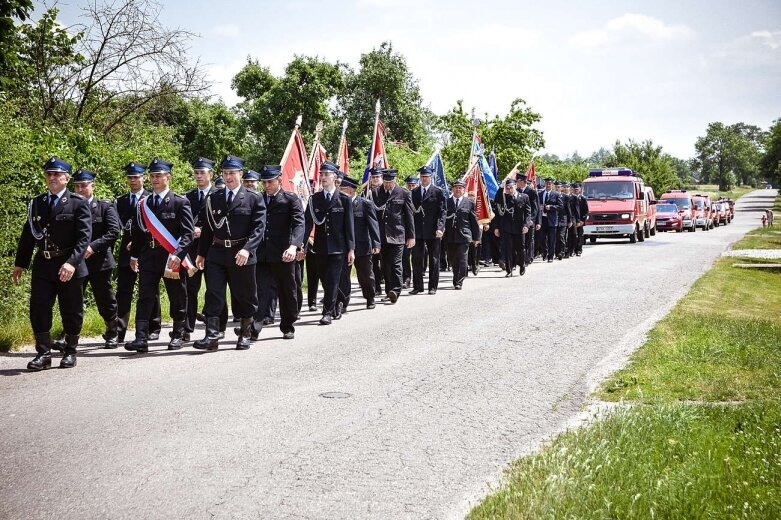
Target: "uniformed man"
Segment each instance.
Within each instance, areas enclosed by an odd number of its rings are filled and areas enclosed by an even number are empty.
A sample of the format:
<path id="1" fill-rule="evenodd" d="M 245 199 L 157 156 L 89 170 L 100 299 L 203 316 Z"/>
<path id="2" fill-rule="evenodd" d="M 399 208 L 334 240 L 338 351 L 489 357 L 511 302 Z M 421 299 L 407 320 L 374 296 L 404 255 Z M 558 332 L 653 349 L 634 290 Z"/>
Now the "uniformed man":
<path id="1" fill-rule="evenodd" d="M 138 273 L 130 268 L 130 255 L 132 224 L 136 217 L 138 201 L 150 194 L 143 186 L 146 179 L 146 165 L 136 162 L 131 162 L 124 167 L 128 186 L 130 191 L 116 199 L 116 207 L 122 229 L 118 255 L 117 284 L 118 344 L 124 344 L 127 329 L 129 324 L 130 314 Z M 161 327 L 161 313 L 159 296 L 153 303 L 152 317 L 149 324 L 149 341 L 158 339 Z"/>
<path id="2" fill-rule="evenodd" d="M 548 263 L 552 262 L 556 252 L 557 236 L 559 220 L 559 215 L 563 210 L 563 202 L 559 193 L 552 189 L 554 180 L 548 176 L 545 180 L 545 188 L 540 194 L 541 228 L 542 235 L 541 248 L 543 259 L 547 259 Z"/>
<path id="3" fill-rule="evenodd" d="M 530 205 L 530 218 L 532 223 L 525 237 L 525 262 L 527 266 L 533 261 L 535 253 L 535 232 L 537 228 L 539 207 L 538 191 L 528 183 L 527 175 L 524 173 L 518 173 L 516 176 L 518 192 L 528 196 Z"/>
<path id="4" fill-rule="evenodd" d="M 579 209 L 579 219 L 577 227 L 577 236 L 575 250 L 576 256 L 581 256 L 584 242 L 584 229 L 583 227 L 589 215 L 589 211 L 587 199 L 582 194 L 582 186 L 578 182 L 572 185 L 574 191 L 574 195 L 577 201 Z"/>
<path id="5" fill-rule="evenodd" d="M 411 248 L 415 246 L 414 211 L 410 192 L 396 183 L 397 170 L 393 169 L 384 169 L 383 174 L 383 184 L 374 196 L 374 201 L 378 211 L 378 219 L 380 226 L 382 264 L 386 293 L 391 304 L 395 304 L 400 294 L 402 285 L 402 257 L 404 247 Z"/>
<path id="6" fill-rule="evenodd" d="M 461 290 L 463 282 L 467 275 L 467 266 L 469 245 L 479 241 L 481 232 L 474 205 L 471 199 L 466 196 L 465 191 L 466 184 L 460 180 L 453 182 L 451 190 L 452 194 L 446 202 L 446 212 L 445 241 L 447 246 L 449 263 L 452 267 L 453 277 L 453 285 L 456 290 Z"/>
<path id="7" fill-rule="evenodd" d="M 570 221 L 568 223 L 565 259 L 575 255 L 577 236 L 578 223 L 581 219 L 580 214 L 580 206 L 576 197 L 572 191 L 569 183 L 565 183 L 562 188 L 565 196 L 565 203 L 568 204 Z"/>
<path id="8" fill-rule="evenodd" d="M 71 368 L 75 366 L 78 341 L 83 322 L 83 297 L 82 282 L 89 272 L 83 259 L 90 243 L 92 217 L 87 201 L 81 196 L 67 191 L 67 185 L 72 169 L 70 164 L 53 156 L 44 166 L 45 176 L 48 192 L 32 199 L 28 206 L 28 217 L 23 227 L 18 245 L 12 277 L 14 283 L 19 283 L 24 270 L 28 268 L 32 259 L 32 271 L 30 297 L 30 321 L 35 337 L 36 357 L 26 365 L 29 370 L 40 371 L 51 367 L 51 330 L 55 297 L 58 301 L 65 337 L 64 355 L 60 363 L 60 368 Z M 33 261 L 33 252 L 37 246 L 37 253 Z"/>
<path id="9" fill-rule="evenodd" d="M 187 258 L 194 231 L 194 222 L 188 198 L 172 193 L 169 188 L 172 174 L 172 164 L 156 157 L 149 166 L 149 170 L 152 192 L 139 203 L 132 231 L 130 268 L 139 273 L 139 294 L 136 310 L 136 336 L 133 342 L 125 344 L 125 349 L 141 353 L 148 352 L 149 322 L 153 316 L 154 302 L 159 296 L 159 286 L 162 278 L 168 296 L 173 327 L 168 349 L 177 350 L 183 347 L 187 312 L 186 268 L 181 263 Z M 169 236 L 175 243 L 169 242 L 165 235 Z"/>
<path id="10" fill-rule="evenodd" d="M 196 349 L 217 350 L 219 340 L 220 314 L 226 305 L 226 287 L 230 287 L 234 303 L 233 312 L 240 320 L 236 350 L 250 349 L 253 318 L 258 309 L 258 303 L 255 271 L 256 251 L 265 233 L 265 203 L 261 195 L 244 187 L 241 182 L 244 159 L 229 155 L 222 160 L 220 167 L 226 188 L 209 193 L 200 212 L 203 226 L 196 264 L 199 269 L 206 269 L 206 302 L 205 309 L 206 333 L 204 339 L 195 341 L 193 345 Z"/>
<path id="11" fill-rule="evenodd" d="M 355 241 L 352 202 L 348 196 L 337 189 L 335 183 L 338 167 L 327 161 L 320 167 L 320 182 L 322 189 L 311 196 L 305 214 L 306 227 L 304 236 L 309 236 L 314 228 L 313 246 L 315 251 L 318 272 L 323 288 L 323 301 L 321 325 L 330 325 L 333 319 L 341 319 L 341 310 L 337 313 L 336 304 L 341 274 L 345 263 L 352 265 L 355 258 Z"/>
<path id="12" fill-rule="evenodd" d="M 384 168 L 378 167 L 370 169 L 370 175 L 367 186 L 363 193 L 364 197 L 374 202 L 377 194 L 381 188 L 383 183 L 383 176 Z M 379 253 L 372 255 L 372 262 L 375 284 L 375 294 L 378 295 L 382 294 L 383 290 L 382 284 L 384 279 L 384 271 L 382 265 L 382 255 Z M 375 212 L 380 211 L 375 202 Z"/>
<path id="13" fill-rule="evenodd" d="M 527 195 L 517 191 L 515 178 L 509 178 L 504 181 L 504 189 L 495 195 L 495 203 L 497 210 L 497 214 L 492 222 L 493 234 L 500 239 L 502 258 L 507 277 L 513 276 L 515 265 L 519 266 L 519 272 L 522 277 L 525 273 L 526 262 L 525 257 L 525 238 L 533 223 L 531 217 L 531 205 Z"/>
<path id="14" fill-rule="evenodd" d="M 207 196 L 216 189 L 211 183 L 215 161 L 204 157 L 200 157 L 192 163 L 194 180 L 196 184 L 196 188 L 187 192 L 185 195 L 189 202 L 194 222 L 194 228 L 193 239 L 189 247 L 188 253 L 191 259 L 197 258 L 201 234 L 205 223 L 201 217 L 201 212 Z M 184 337 L 185 342 L 190 342 L 192 332 L 194 332 L 198 308 L 198 298 L 203 278 L 205 273 L 199 269 L 191 276 L 187 276 L 187 316 Z M 228 317 L 228 309 L 226 304 L 220 315 L 220 325 L 219 329 L 223 336 L 226 329 Z"/>
<path id="15" fill-rule="evenodd" d="M 256 172 L 253 170 L 248 170 L 242 177 L 243 186 L 250 191 L 257 192 L 257 188 L 260 177 L 258 172 Z"/>
<path id="16" fill-rule="evenodd" d="M 91 287 L 97 308 L 106 325 L 106 331 L 103 336 L 105 341 L 104 348 L 113 349 L 118 347 L 117 299 L 112 285 L 113 270 L 116 264 L 113 254 L 113 248 L 121 232 L 120 220 L 113 203 L 96 199 L 94 195 L 94 184 L 95 174 L 89 171 L 81 169 L 73 177 L 74 186 L 77 193 L 86 199 L 91 211 L 92 223 L 91 241 L 85 253 L 85 261 L 88 271 L 88 275 L 84 280 L 85 289 L 88 280 Z"/>
<path id="17" fill-rule="evenodd" d="M 412 249 L 413 289 L 410 294 L 418 294 L 424 291 L 423 277 L 426 270 L 428 271 L 428 293 L 433 295 L 437 292 L 439 280 L 441 246 L 445 225 L 445 198 L 443 190 L 432 183 L 433 169 L 428 166 L 424 166 L 418 169 L 420 176 L 420 186 L 412 190 L 412 201 L 415 213 L 415 245 Z"/>
<path id="18" fill-rule="evenodd" d="M 304 247 L 304 232 L 305 224 L 302 203 L 297 195 L 281 189 L 281 165 L 266 165 L 259 174 L 265 186 L 263 195 L 266 205 L 266 225 L 263 239 L 257 250 L 256 279 L 259 300 L 251 339 L 256 339 L 262 328 L 262 321 L 271 293 L 269 288 L 273 280 L 276 286 L 280 313 L 280 329 L 283 334 L 283 339 L 293 339 L 295 330 L 294 325 L 298 318 L 298 308 L 295 269 L 296 253 Z"/>
<path id="19" fill-rule="evenodd" d="M 412 284 L 412 248 L 405 248 L 402 255 L 402 289 L 408 289 Z M 405 180 L 405 187 L 411 193 L 420 185 L 420 177 L 413 175 L 409 175 Z"/>
<path id="20" fill-rule="evenodd" d="M 375 309 L 375 288 L 372 264 L 372 255 L 380 252 L 381 241 L 379 233 L 379 226 L 374 204 L 369 200 L 355 196 L 359 181 L 344 176 L 340 189 L 344 193 L 350 198 L 353 208 L 353 215 L 355 242 L 355 258 L 353 263 L 355 266 L 359 285 L 366 303 L 367 309 Z M 336 313 L 346 312 L 350 300 L 352 284 L 351 279 L 352 265 L 345 260 L 340 278 L 340 285 Z"/>
<path id="21" fill-rule="evenodd" d="M 555 181 L 554 188 L 559 194 L 562 201 L 562 207 L 559 212 L 559 216 L 557 228 L 556 259 L 563 260 L 566 250 L 566 233 L 571 224 L 572 217 L 570 212 L 571 208 L 569 202 L 569 198 L 564 189 L 568 186 L 565 181 Z"/>

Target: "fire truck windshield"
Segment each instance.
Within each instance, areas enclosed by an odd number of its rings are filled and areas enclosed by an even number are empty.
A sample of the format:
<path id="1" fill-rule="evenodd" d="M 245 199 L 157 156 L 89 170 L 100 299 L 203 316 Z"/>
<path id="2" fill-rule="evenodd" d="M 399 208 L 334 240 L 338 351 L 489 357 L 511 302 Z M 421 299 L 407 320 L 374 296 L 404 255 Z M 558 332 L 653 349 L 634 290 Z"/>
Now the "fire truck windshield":
<path id="1" fill-rule="evenodd" d="M 634 186 L 632 182 L 615 180 L 608 182 L 588 182 L 584 183 L 584 196 L 588 199 L 634 199 Z"/>

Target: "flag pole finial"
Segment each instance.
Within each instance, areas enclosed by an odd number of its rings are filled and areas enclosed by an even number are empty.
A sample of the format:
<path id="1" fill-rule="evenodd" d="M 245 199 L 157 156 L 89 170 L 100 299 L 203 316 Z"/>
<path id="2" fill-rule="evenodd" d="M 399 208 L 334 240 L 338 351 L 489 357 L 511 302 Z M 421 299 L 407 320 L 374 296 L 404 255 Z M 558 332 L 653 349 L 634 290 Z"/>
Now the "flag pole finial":
<path id="1" fill-rule="evenodd" d="M 296 127 L 300 127 L 302 123 L 302 116 L 303 115 L 299 114 L 296 119 L 295 124 Z"/>
<path id="2" fill-rule="evenodd" d="M 345 118 L 342 125 L 342 129 L 343 133 L 347 131 L 346 130 L 348 125 L 348 120 L 349 119 Z"/>
<path id="3" fill-rule="evenodd" d="M 378 97 L 375 107 L 375 111 L 378 115 L 379 114 L 381 106 L 381 103 L 379 98 Z"/>

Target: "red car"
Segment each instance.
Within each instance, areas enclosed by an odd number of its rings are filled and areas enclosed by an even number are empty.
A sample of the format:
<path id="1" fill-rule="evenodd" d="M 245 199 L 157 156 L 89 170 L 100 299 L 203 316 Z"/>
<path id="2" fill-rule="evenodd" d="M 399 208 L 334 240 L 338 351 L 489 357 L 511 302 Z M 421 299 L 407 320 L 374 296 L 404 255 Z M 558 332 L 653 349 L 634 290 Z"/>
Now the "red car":
<path id="1" fill-rule="evenodd" d="M 656 227 L 658 231 L 669 231 L 674 230 L 680 233 L 683 229 L 683 221 L 682 217 L 679 213 L 678 206 L 673 203 L 665 203 L 662 199 L 656 206 Z"/>

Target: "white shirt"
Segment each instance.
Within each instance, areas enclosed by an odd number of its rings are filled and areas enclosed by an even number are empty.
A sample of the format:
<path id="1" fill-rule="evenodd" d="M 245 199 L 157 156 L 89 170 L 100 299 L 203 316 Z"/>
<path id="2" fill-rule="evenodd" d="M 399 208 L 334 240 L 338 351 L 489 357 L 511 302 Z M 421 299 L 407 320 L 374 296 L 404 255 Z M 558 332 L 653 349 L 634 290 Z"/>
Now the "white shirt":
<path id="1" fill-rule="evenodd" d="M 199 196 L 199 200 L 204 199 L 206 199 L 205 198 L 210 190 L 211 190 L 211 184 L 209 184 L 206 188 L 197 190 L 202 194 L 200 195 Z"/>
<path id="2" fill-rule="evenodd" d="M 162 202 L 165 198 L 170 190 L 167 188 L 158 194 L 153 192 L 152 196 L 156 195 L 158 196 L 160 201 Z"/>
<path id="3" fill-rule="evenodd" d="M 226 203 L 227 202 L 229 194 L 229 193 L 233 193 L 233 199 L 235 199 L 237 194 L 237 193 L 241 187 L 240 183 L 235 189 L 231 190 L 229 190 L 226 185 L 226 189 L 225 195 L 226 199 Z"/>
<path id="4" fill-rule="evenodd" d="M 143 195 L 143 187 L 140 191 L 136 192 L 130 192 L 131 197 L 132 196 L 135 196 L 135 205 L 137 205 Z"/>
<path id="5" fill-rule="evenodd" d="M 323 190 L 326 195 L 326 199 L 333 198 L 336 191 L 336 187 L 334 185 L 330 191 L 326 189 Z"/>
<path id="6" fill-rule="evenodd" d="M 65 188 L 56 194 L 51 194 L 51 191 L 49 194 L 49 200 L 50 200 L 52 195 L 56 195 L 57 199 L 56 200 L 55 205 L 59 203 L 63 196 L 67 188 Z"/>

